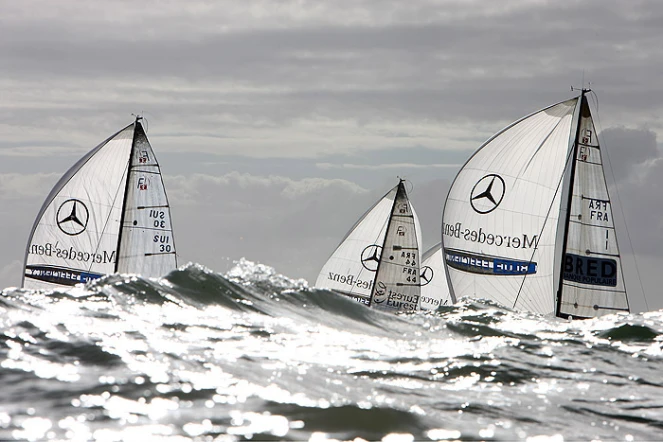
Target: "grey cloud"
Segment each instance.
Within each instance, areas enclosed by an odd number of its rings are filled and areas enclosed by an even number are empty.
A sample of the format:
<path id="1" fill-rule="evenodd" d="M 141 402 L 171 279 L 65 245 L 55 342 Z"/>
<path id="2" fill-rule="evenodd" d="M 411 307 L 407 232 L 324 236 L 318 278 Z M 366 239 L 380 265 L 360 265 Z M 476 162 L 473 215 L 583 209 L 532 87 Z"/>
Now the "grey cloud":
<path id="1" fill-rule="evenodd" d="M 606 128 L 601 134 L 604 151 L 607 151 L 608 157 L 604 161 L 614 172 L 616 181 L 629 177 L 633 172 L 634 167 L 647 161 L 659 158 L 660 154 L 657 146 L 656 135 L 654 132 L 644 129 L 631 129 L 620 127 Z"/>
<path id="2" fill-rule="evenodd" d="M 314 280 L 322 264 L 357 218 L 366 210 L 377 196 L 354 184 L 343 180 L 306 179 L 296 180 L 275 176 L 254 176 L 246 174 L 231 173 L 220 177 L 201 175 L 170 177 L 167 186 L 171 198 L 176 241 L 182 259 L 196 261 L 215 269 L 223 268 L 229 260 L 235 260 L 241 257 L 274 265 L 280 273 Z"/>
<path id="3" fill-rule="evenodd" d="M 314 25 L 248 27 L 228 32 L 203 31 L 173 35 L 166 24 L 181 22 L 176 11 L 166 11 L 163 29 L 154 31 L 159 38 L 138 34 L 130 39 L 98 32 L 81 38 L 84 22 L 67 23 L 66 18 L 31 26 L 6 20 L 0 53 L 13 75 L 28 78 L 51 77 L 52 87 L 63 88 L 66 79 L 102 79 L 108 92 L 125 89 L 129 96 L 139 92 L 147 102 L 160 109 L 177 102 L 181 114 L 219 116 L 226 112 L 277 122 L 312 114 L 368 120 L 385 117 L 394 120 L 413 117 L 452 120 L 468 118 L 515 119 L 523 113 L 563 99 L 564 89 L 580 81 L 582 69 L 599 88 L 612 91 L 613 99 L 632 110 L 660 108 L 660 101 L 649 98 L 650 92 L 629 86 L 635 74 L 651 78 L 650 87 L 654 87 L 661 68 L 655 61 L 662 55 L 656 42 L 661 32 L 653 25 L 662 13 L 651 5 L 596 1 L 561 5 L 554 2 L 492 10 L 453 4 L 460 13 L 439 14 L 441 6 L 427 2 L 414 14 L 415 20 L 343 23 L 345 16 L 330 2 L 322 6 L 333 18 Z M 369 1 L 360 6 L 368 16 L 379 15 Z"/>
<path id="4" fill-rule="evenodd" d="M 663 197 L 658 190 L 663 187 L 663 153 L 658 149 L 656 134 L 647 129 L 631 129 L 617 127 L 607 129 L 600 133 L 601 138 L 605 173 L 610 189 L 614 220 L 617 225 L 621 248 L 626 254 L 633 251 L 637 254 L 658 255 L 663 246 Z"/>
<path id="5" fill-rule="evenodd" d="M 625 235 L 627 228 L 636 254 L 659 255 L 663 245 L 663 194 L 659 191 L 663 186 L 663 158 L 659 154 L 657 158 L 649 161 L 635 168 L 629 180 L 621 180 L 611 193 L 613 202 L 619 209 L 620 203 L 624 218 L 619 211 L 614 211 L 615 221 L 621 229 L 622 239 L 621 244 L 628 247 L 628 239 Z"/>
<path id="6" fill-rule="evenodd" d="M 5 174 L 0 174 L 0 199 L 10 202 L 13 200 L 21 200 L 27 198 L 44 198 L 50 191 L 50 190 L 60 177 L 60 175 L 56 173 L 26 174 L 10 173 Z"/>

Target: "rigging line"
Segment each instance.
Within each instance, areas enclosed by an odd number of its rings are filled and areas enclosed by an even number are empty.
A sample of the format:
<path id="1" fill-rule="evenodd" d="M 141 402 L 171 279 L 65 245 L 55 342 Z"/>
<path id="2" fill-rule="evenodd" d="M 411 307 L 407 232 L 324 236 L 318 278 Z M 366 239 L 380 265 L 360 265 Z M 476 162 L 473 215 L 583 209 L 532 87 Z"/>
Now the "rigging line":
<path id="1" fill-rule="evenodd" d="M 614 172 L 611 161 L 610 162 L 607 146 L 605 150 L 605 155 L 614 184 L 615 192 L 620 209 L 619 211 L 622 217 L 630 248 L 633 254 L 633 259 L 635 266 L 639 284 L 642 291 L 646 309 L 649 311 L 649 306 L 639 270 L 639 266 L 637 262 L 637 259 L 626 220 L 618 189 Z M 602 131 L 602 127 L 598 110 L 599 109 L 598 96 L 593 90 L 591 93 L 597 110 L 596 115 L 597 124 L 601 130 L 597 131 L 597 140 Z M 604 146 L 603 140 L 599 140 L 600 142 L 599 146 Z M 626 283 L 624 280 L 624 287 L 626 293 Z"/>
<path id="2" fill-rule="evenodd" d="M 542 227 L 539 233 L 539 240 L 540 240 L 544 231 L 549 218 L 550 213 L 557 195 L 564 180 L 565 173 L 563 173 L 560 178 L 557 185 L 553 198 L 546 214 L 544 222 Z M 528 275 L 527 272 L 523 278 L 517 295 L 515 299 L 513 304 L 513 308 L 516 308 L 516 305 L 523 288 L 526 279 Z M 565 163 L 564 171 L 566 170 L 572 157 L 573 153 L 576 149 L 569 149 Z M 530 258 L 529 263 L 533 263 L 533 258 L 538 248 L 538 242 L 537 245 L 533 250 Z"/>

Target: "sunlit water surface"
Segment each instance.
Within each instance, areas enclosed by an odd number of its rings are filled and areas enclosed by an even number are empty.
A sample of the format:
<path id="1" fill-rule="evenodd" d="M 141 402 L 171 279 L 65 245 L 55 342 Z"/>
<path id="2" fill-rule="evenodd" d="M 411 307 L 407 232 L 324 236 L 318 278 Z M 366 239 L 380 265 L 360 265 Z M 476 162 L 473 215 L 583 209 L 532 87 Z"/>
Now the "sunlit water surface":
<path id="1" fill-rule="evenodd" d="M 84 287 L 48 294 L 7 288 L 0 299 L 0 385 L 0 440 L 148 441 L 221 440 L 381 440 L 387 442 L 457 439 L 555 441 L 586 440 L 659 440 L 663 434 L 663 312 L 610 316 L 595 320 L 571 322 L 508 310 L 493 304 L 466 300 L 433 313 L 396 315 L 375 311 L 331 292 L 308 288 L 305 282 L 276 274 L 271 268 L 243 260 L 224 276 L 192 263 L 159 280 L 116 274 Z"/>

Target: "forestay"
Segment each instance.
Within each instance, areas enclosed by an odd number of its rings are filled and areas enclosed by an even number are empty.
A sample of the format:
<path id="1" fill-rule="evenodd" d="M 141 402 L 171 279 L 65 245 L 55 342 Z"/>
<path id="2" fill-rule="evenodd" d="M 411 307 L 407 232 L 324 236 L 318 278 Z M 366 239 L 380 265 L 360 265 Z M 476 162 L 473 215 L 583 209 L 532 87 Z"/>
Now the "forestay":
<path id="1" fill-rule="evenodd" d="M 145 276 L 159 276 L 177 267 L 168 205 L 158 166 L 138 118 L 136 121 L 100 144 L 81 159 L 63 176 L 50 193 L 37 216 L 27 245 L 23 283 L 24 288 L 46 289 L 72 285 L 118 271 L 139 273 Z M 146 217 L 135 214 L 141 206 L 158 205 L 164 213 L 163 218 L 166 222 L 156 230 L 149 226 L 149 211 Z M 167 236 L 171 249 L 169 254 L 155 260 L 144 259 L 148 253 L 159 249 L 160 235 Z M 147 165 L 151 178 L 144 189 L 148 169 L 142 172 L 132 166 L 146 153 L 151 159 Z M 135 228 L 121 229 L 122 223 L 131 223 Z"/>

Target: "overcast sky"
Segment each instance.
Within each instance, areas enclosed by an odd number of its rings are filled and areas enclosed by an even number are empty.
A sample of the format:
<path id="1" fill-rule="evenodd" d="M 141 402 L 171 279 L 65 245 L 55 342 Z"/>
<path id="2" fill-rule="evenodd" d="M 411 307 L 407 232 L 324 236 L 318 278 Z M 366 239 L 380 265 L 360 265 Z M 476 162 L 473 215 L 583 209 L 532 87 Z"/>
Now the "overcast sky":
<path id="1" fill-rule="evenodd" d="M 460 166 L 485 139 L 515 119 L 574 95 L 569 87 L 591 84 L 599 99 L 596 123 L 613 168 L 607 172 L 615 200 L 619 196 L 625 215 L 616 214 L 632 307 L 639 312 L 646 306 L 638 278 L 642 278 L 649 309 L 663 308 L 663 158 L 658 140 L 663 138 L 663 3 L 653 0 L 514 1 L 496 0 L 338 0 L 128 1 L 106 0 L 102 2 L 0 0 L 0 200 L 2 217 L 0 267 L 0 287 L 18 286 L 28 232 L 46 195 L 62 174 L 82 155 L 132 120 L 131 113 L 143 113 L 149 122 L 148 136 L 160 162 L 172 208 L 175 237 L 182 265 L 191 260 L 223 273 L 240 257 L 272 266 L 281 274 L 314 282 L 319 270 L 345 233 L 372 203 L 405 176 L 412 184 L 411 199 L 421 218 L 426 248 L 440 241 L 441 209 L 448 187 Z"/>

